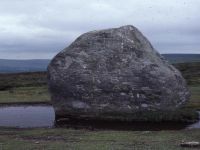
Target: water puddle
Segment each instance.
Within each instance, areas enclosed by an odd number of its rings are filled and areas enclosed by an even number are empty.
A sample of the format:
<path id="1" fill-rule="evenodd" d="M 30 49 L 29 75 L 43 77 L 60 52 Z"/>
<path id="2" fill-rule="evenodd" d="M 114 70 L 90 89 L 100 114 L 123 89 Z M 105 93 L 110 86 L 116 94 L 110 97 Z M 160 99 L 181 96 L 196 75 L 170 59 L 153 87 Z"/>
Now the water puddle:
<path id="1" fill-rule="evenodd" d="M 4 107 L 0 107 L 0 126 L 3 127 L 17 127 L 22 128 L 47 127 L 53 127 L 54 125 L 55 115 L 54 110 L 52 106 L 2 106 Z"/>

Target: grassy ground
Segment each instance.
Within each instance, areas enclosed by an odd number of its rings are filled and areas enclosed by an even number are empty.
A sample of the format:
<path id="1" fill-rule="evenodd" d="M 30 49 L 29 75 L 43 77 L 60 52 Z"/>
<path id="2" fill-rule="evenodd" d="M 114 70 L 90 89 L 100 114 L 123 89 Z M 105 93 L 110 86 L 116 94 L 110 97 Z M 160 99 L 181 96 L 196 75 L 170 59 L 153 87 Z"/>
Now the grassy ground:
<path id="1" fill-rule="evenodd" d="M 31 72 L 29 73 L 22 73 L 6 74 L 0 74 L 0 90 L 2 91 L 9 90 L 13 88 L 20 87 L 37 87 L 42 86 L 47 84 L 46 72 L 35 72 L 31 73 Z"/>
<path id="2" fill-rule="evenodd" d="M 200 110 L 200 86 L 190 86 L 191 96 L 190 100 L 187 105 L 186 107 L 191 108 L 197 109 Z"/>
<path id="3" fill-rule="evenodd" d="M 28 73 L 8 74 L 0 74 L 0 103 L 23 103 L 46 102 L 50 102 L 50 97 L 48 91 L 47 83 L 46 78 L 46 72 L 36 72 L 34 73 Z"/>
<path id="4" fill-rule="evenodd" d="M 53 150 L 62 150 L 64 149 L 71 150 L 69 149 L 78 150 L 134 150 L 132 149 L 139 150 L 187 150 L 178 145 L 183 141 L 198 141 L 200 138 L 200 130 L 195 130 L 173 131 L 94 131 L 82 130 L 60 129 L 31 129 L 27 130 L 5 129 L 0 129 L 0 149 L 5 150 L 9 150 L 13 149 L 18 150 L 42 150 L 46 149 Z M 191 148 L 194 150 L 196 148 Z"/>
<path id="5" fill-rule="evenodd" d="M 191 63 L 186 63 L 174 64 L 175 67 L 180 70 L 182 74 L 186 80 L 189 86 L 190 84 L 190 86 L 193 85 L 191 86 L 197 85 L 195 86 L 200 86 L 200 62 L 195 62 Z"/>
<path id="6" fill-rule="evenodd" d="M 183 76 L 186 80 L 191 92 L 191 98 L 189 102 L 186 107 L 190 108 L 199 109 L 200 111 L 200 62 L 194 62 L 192 63 L 184 63 L 174 64 L 175 67 L 180 70 Z"/>
<path id="7" fill-rule="evenodd" d="M 49 102 L 50 98 L 48 91 L 48 90 L 47 86 L 33 87 L 29 86 L 31 87 L 16 87 L 8 90 L 2 91 L 0 91 L 0 103 L 7 103 L 28 102 Z"/>

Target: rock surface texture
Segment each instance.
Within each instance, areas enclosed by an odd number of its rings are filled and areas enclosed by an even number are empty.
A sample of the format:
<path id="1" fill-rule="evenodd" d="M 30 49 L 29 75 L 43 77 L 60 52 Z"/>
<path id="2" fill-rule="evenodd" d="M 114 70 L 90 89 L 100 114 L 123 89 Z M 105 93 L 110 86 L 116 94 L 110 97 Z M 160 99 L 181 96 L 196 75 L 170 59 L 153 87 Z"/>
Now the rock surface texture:
<path id="1" fill-rule="evenodd" d="M 68 47 L 55 56 L 48 67 L 48 73 L 49 87 L 51 94 L 52 102 L 57 116 L 69 116 L 77 118 L 116 119 L 121 115 L 124 120 L 136 112 L 140 112 L 160 110 L 174 110 L 180 107 L 188 100 L 190 95 L 186 86 L 186 83 L 179 71 L 171 65 L 155 50 L 147 39 L 134 27 L 129 25 L 122 27 L 89 32 L 84 34 L 79 37 Z"/>

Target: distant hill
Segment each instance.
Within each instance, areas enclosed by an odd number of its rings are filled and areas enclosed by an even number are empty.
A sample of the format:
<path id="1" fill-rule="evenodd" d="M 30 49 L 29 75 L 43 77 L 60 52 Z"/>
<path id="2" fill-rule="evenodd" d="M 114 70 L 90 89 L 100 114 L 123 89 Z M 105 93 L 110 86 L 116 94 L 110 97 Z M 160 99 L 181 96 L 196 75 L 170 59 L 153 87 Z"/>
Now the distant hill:
<path id="1" fill-rule="evenodd" d="M 180 63 L 195 62 L 200 62 L 200 54 L 161 54 L 171 63 Z"/>
<path id="2" fill-rule="evenodd" d="M 10 73 L 27 72 L 33 72 L 42 71 L 46 71 L 48 65 L 50 61 L 49 59 L 42 59 L 24 60 L 16 60 L 0 59 L 0 73 Z M 163 54 L 164 57 L 171 63 L 181 63 L 196 62 L 200 62 L 200 54 Z"/>
<path id="3" fill-rule="evenodd" d="M 29 72 L 42 71 L 46 71 L 48 65 L 50 61 L 51 60 L 46 59 L 42 59 L 26 60 L 14 60 L 0 59 L 0 73 L 10 73 L 25 72 Z"/>

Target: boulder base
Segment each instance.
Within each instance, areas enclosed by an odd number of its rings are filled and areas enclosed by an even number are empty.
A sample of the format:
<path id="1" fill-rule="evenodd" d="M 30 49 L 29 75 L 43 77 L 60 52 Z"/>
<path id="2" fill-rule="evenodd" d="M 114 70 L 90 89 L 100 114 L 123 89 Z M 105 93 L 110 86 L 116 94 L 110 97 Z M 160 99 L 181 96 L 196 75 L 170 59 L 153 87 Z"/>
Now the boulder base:
<path id="1" fill-rule="evenodd" d="M 68 47 L 55 56 L 48 67 L 48 79 L 52 102 L 57 116 L 61 116 L 65 117 L 69 116 L 77 118 L 110 119 L 117 119 L 119 118 L 124 119 L 131 118 L 132 115 L 137 112 L 161 111 L 172 111 L 182 106 L 188 99 L 190 95 L 186 86 L 186 83 L 179 71 L 171 65 L 155 50 L 147 39 L 134 27 L 129 25 L 116 28 L 89 32 L 84 34 L 79 37 Z"/>

